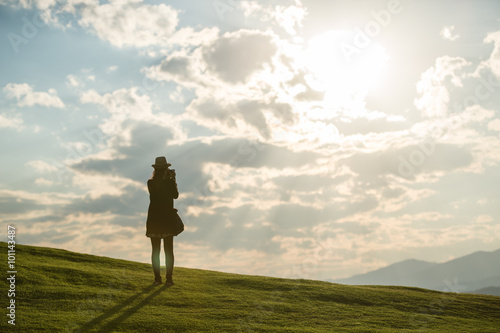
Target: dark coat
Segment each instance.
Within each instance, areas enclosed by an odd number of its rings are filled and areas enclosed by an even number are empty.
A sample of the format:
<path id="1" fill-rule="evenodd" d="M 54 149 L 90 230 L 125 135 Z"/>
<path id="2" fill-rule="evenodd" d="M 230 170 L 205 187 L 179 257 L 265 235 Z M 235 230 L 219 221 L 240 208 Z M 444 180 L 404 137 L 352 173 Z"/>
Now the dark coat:
<path id="1" fill-rule="evenodd" d="M 178 198 L 179 195 L 175 179 L 160 179 L 149 179 L 147 183 L 150 196 L 150 202 L 148 210 L 148 215 L 146 223 L 146 236 L 151 237 L 165 237 L 169 234 L 172 234 L 173 221 L 176 217 L 176 210 L 174 210 L 173 200 Z"/>

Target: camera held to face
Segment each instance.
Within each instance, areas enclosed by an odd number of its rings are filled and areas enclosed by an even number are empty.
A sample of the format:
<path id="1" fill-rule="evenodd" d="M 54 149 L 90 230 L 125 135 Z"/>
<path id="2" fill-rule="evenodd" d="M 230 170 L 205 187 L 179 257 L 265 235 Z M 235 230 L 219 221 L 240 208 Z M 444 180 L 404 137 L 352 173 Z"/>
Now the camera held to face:
<path id="1" fill-rule="evenodd" d="M 175 169 L 168 169 L 167 167 L 166 172 L 166 176 L 170 179 L 176 180 L 175 179 L 176 176 Z"/>

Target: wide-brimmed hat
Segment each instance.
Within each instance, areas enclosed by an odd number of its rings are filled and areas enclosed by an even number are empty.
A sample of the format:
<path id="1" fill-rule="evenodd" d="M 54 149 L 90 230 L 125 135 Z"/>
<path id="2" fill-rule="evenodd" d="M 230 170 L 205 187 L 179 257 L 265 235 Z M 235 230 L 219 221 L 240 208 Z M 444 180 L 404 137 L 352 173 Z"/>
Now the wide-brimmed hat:
<path id="1" fill-rule="evenodd" d="M 156 157 L 155 162 L 156 163 L 151 166 L 155 168 L 155 169 L 159 169 L 166 168 L 170 166 L 171 166 L 171 164 L 166 162 L 168 161 L 166 159 L 164 156 L 159 156 L 161 157 Z"/>

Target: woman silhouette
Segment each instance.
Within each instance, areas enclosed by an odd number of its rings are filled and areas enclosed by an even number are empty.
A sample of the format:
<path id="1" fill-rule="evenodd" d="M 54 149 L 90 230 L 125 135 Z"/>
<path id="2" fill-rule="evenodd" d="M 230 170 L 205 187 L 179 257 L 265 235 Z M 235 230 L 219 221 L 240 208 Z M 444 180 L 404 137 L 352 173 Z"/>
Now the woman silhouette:
<path id="1" fill-rule="evenodd" d="M 172 275 L 174 263 L 173 244 L 173 237 L 179 233 L 175 231 L 174 220 L 178 217 L 177 212 L 173 205 L 173 200 L 178 198 L 178 191 L 175 176 L 175 170 L 167 168 L 172 165 L 167 162 L 166 158 L 162 156 L 156 158 L 155 162 L 152 166 L 154 169 L 152 176 L 147 182 L 150 200 L 146 225 L 146 236 L 151 238 L 152 251 L 152 255 L 151 259 L 155 278 L 154 284 L 161 284 L 160 263 L 161 239 L 164 238 L 164 246 L 166 265 L 166 285 L 173 285 Z"/>

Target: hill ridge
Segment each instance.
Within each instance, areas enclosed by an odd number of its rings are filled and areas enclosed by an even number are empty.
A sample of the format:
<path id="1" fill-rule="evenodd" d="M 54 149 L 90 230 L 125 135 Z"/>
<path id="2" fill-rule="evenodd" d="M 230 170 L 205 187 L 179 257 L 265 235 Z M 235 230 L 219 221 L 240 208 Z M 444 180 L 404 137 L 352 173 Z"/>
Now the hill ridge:
<path id="1" fill-rule="evenodd" d="M 500 262 L 500 249 L 492 251 L 478 251 L 441 263 L 435 263 L 425 262 L 414 259 L 409 259 L 399 262 L 362 274 L 355 275 L 348 278 L 332 281 L 335 282 L 349 284 L 376 285 L 393 285 L 410 286 L 430 289 L 438 291 L 448 289 L 446 281 L 451 281 L 458 280 L 464 289 L 462 290 L 470 292 L 474 290 L 486 288 L 492 286 L 500 286 L 500 278 L 495 278 L 500 276 L 500 267 L 497 262 Z"/>

